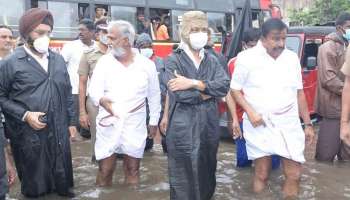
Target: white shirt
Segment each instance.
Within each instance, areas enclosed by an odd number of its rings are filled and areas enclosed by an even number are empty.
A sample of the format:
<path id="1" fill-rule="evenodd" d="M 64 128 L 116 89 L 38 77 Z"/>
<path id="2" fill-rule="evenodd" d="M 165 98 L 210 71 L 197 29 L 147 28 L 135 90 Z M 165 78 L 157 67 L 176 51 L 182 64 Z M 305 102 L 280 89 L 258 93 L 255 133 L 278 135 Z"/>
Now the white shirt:
<path id="1" fill-rule="evenodd" d="M 203 47 L 199 52 L 200 62 L 198 63 L 194 57 L 194 56 L 188 45 L 189 44 L 187 44 L 183 42 L 181 43 L 179 48 L 183 49 L 184 51 L 189 57 L 192 61 L 197 70 L 199 69 L 200 64 L 204 58 L 205 55 L 204 52 L 205 51 Z"/>
<path id="2" fill-rule="evenodd" d="M 35 59 L 46 72 L 48 72 L 48 67 L 49 61 L 48 59 L 49 53 L 46 53 L 44 56 L 40 57 L 31 52 L 30 48 L 29 50 L 24 44 L 24 48 L 27 53 Z"/>
<path id="3" fill-rule="evenodd" d="M 89 94 L 95 105 L 99 105 L 100 99 L 105 96 L 109 98 L 113 101 L 113 108 L 118 116 L 123 116 L 123 114 L 127 113 L 143 103 L 147 97 L 150 111 L 150 118 L 149 125 L 157 125 L 159 120 L 161 107 L 160 100 L 160 91 L 158 77 L 155 64 L 147 58 L 139 54 L 138 51 L 133 51 L 135 55 L 133 63 L 126 67 L 119 62 L 110 52 L 99 59 L 94 70 L 89 87 Z M 107 116 L 106 112 L 101 106 L 98 115 L 103 116 Z"/>
<path id="4" fill-rule="evenodd" d="M 90 46 L 85 45 L 82 41 L 78 39 L 67 43 L 64 45 L 61 51 L 61 54 L 66 62 L 68 63 L 67 69 L 69 74 L 72 88 L 72 94 L 78 94 L 79 92 L 79 88 L 78 90 L 79 84 L 79 78 L 78 71 L 81 58 L 84 52 L 89 52 L 95 49 L 95 42 Z"/>
<path id="5" fill-rule="evenodd" d="M 298 56 L 293 52 L 287 49 L 285 49 L 279 57 L 275 60 L 267 53 L 261 42 L 259 42 L 256 47 L 246 50 L 239 54 L 237 58 L 235 71 L 231 83 L 231 88 L 235 90 L 242 90 L 247 101 L 259 114 L 267 114 L 279 112 L 290 105 L 296 104 L 293 111 L 288 113 L 292 115 L 298 115 L 297 96 L 297 90 L 303 89 L 302 80 L 301 68 Z"/>

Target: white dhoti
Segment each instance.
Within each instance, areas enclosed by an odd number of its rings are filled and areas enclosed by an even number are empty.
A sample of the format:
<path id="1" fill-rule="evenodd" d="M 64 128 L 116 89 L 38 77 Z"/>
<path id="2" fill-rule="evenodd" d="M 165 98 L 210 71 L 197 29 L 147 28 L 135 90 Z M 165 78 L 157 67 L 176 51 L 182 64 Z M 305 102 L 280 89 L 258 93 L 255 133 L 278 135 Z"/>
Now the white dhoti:
<path id="1" fill-rule="evenodd" d="M 95 149 L 96 159 L 99 160 L 109 157 L 114 153 L 123 154 L 136 158 L 142 158 L 144 153 L 147 135 L 146 118 L 146 108 L 145 106 L 133 113 L 128 113 L 115 120 L 111 126 L 105 127 L 100 125 L 98 121 L 101 121 L 103 115 L 99 115 L 97 118 L 97 123 L 96 138 Z M 107 116 L 108 114 L 104 115 Z"/>
<path id="2" fill-rule="evenodd" d="M 262 157 L 276 154 L 281 156 L 301 163 L 305 161 L 303 154 L 305 146 L 305 136 L 300 123 L 298 106 L 299 102 L 298 97 L 299 93 L 303 88 L 302 75 L 300 63 L 298 55 L 288 49 L 284 49 L 278 57 L 274 59 L 268 54 L 266 49 L 260 40 L 256 46 L 239 54 L 236 61 L 236 66 L 231 83 L 231 89 L 238 91 L 242 90 L 245 99 L 255 112 L 262 114 L 266 125 L 254 128 L 245 114 L 243 122 L 244 136 L 246 140 L 246 147 L 249 159 L 253 160 Z"/>
<path id="3" fill-rule="evenodd" d="M 246 141 L 246 146 L 248 157 L 248 159 L 253 160 L 266 156 L 274 155 L 278 155 L 285 158 L 301 163 L 305 162 L 304 154 L 305 142 L 305 137 L 304 132 L 301 126 L 300 120 L 298 116 L 273 115 L 263 116 L 266 126 L 261 126 L 254 128 L 248 119 L 246 118 L 243 119 L 243 123 L 244 137 Z"/>
<path id="4" fill-rule="evenodd" d="M 95 149 L 96 159 L 100 160 L 108 157 L 115 153 L 124 154 L 136 158 L 142 158 L 143 156 L 147 136 L 146 117 L 146 109 L 145 102 L 147 98 L 149 109 L 149 117 L 150 115 L 149 125 L 156 126 L 158 123 L 161 108 L 160 101 L 160 94 L 159 83 L 155 64 L 147 58 L 141 55 L 136 49 L 134 52 L 133 62 L 126 67 L 122 64 L 110 53 L 101 57 L 97 63 L 93 74 L 89 88 L 89 94 L 95 105 L 99 107 L 99 112 L 96 121 L 96 136 Z M 107 117 L 110 115 L 100 104 L 100 100 L 105 97 L 113 102 L 113 111 L 119 118 Z"/>

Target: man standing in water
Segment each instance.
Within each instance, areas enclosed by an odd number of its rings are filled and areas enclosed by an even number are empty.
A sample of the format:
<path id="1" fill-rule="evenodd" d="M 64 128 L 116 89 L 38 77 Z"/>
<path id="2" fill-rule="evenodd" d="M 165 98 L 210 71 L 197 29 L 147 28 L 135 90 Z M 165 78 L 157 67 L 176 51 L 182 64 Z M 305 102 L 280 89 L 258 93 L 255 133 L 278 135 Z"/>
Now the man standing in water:
<path id="1" fill-rule="evenodd" d="M 254 188 L 254 192 L 259 193 L 263 191 L 266 185 L 271 165 L 271 155 L 278 155 L 282 158 L 283 168 L 285 179 L 283 190 L 284 197 L 297 197 L 299 188 L 299 182 L 301 174 L 301 163 L 305 162 L 304 153 L 305 137 L 310 145 L 315 134 L 310 119 L 302 83 L 301 68 L 298 56 L 290 50 L 285 49 L 285 43 L 287 31 L 287 27 L 280 19 L 269 19 L 262 26 L 262 37 L 256 46 L 239 54 L 237 58 L 235 72 L 232 79 L 231 86 L 235 101 L 244 109 L 243 121 L 244 137 L 246 141 L 246 146 L 249 159 L 254 160 L 255 165 Z M 304 132 L 300 123 L 299 116 L 302 118 L 305 124 Z"/>
<path id="2" fill-rule="evenodd" d="M 147 134 L 146 119 L 146 99 L 147 97 L 150 113 L 149 128 L 151 137 L 156 135 L 161 106 L 160 103 L 160 94 L 159 83 L 155 64 L 150 60 L 132 48 L 134 43 L 135 31 L 132 25 L 128 22 L 121 20 L 110 22 L 108 28 L 108 37 L 111 44 L 111 51 L 100 58 L 97 64 L 92 77 L 89 89 L 89 95 L 96 106 L 99 106 L 99 111 L 96 119 L 97 123 L 95 150 L 95 154 L 99 164 L 99 169 L 96 180 L 97 186 L 108 186 L 112 184 L 113 175 L 117 159 L 116 154 L 123 154 L 123 160 L 125 179 L 125 183 L 130 184 L 137 184 L 139 181 L 139 172 L 141 158 L 143 157 Z"/>
<path id="3" fill-rule="evenodd" d="M 219 120 L 217 103 L 217 99 L 226 95 L 229 88 L 229 78 L 223 68 L 215 57 L 204 50 L 208 40 L 208 22 L 207 17 L 202 11 L 191 11 L 184 14 L 182 18 L 181 33 L 182 44 L 165 62 L 166 69 L 165 74 L 165 82 L 167 83 L 169 92 L 169 120 L 166 139 L 168 151 L 169 174 L 170 188 L 170 200 L 207 200 L 211 199 L 215 191 L 216 183 L 216 175 L 217 153 L 219 142 Z"/>

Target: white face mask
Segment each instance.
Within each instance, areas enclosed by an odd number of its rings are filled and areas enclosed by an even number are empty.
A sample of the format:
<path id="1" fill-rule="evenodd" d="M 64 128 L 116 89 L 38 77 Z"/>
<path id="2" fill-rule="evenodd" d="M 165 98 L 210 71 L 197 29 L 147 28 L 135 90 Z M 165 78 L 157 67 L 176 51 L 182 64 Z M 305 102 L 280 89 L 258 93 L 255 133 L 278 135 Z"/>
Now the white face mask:
<path id="1" fill-rule="evenodd" d="M 102 44 L 107 45 L 108 43 L 108 39 L 107 35 L 103 34 L 102 33 L 99 37 L 99 40 Z"/>
<path id="2" fill-rule="evenodd" d="M 50 38 L 46 35 L 41 37 L 40 37 L 34 40 L 33 45 L 34 49 L 40 53 L 43 54 L 47 53 L 48 51 L 50 40 Z"/>
<path id="3" fill-rule="evenodd" d="M 149 48 L 143 48 L 145 49 L 140 49 L 140 53 L 144 56 L 148 58 L 151 58 L 153 54 L 154 54 L 153 49 Z"/>
<path id="4" fill-rule="evenodd" d="M 191 33 L 189 36 L 190 42 L 191 47 L 195 50 L 199 50 L 201 49 L 207 44 L 208 40 L 208 34 L 203 32 L 199 32 L 195 33 Z"/>
<path id="5" fill-rule="evenodd" d="M 124 56 L 126 54 L 126 50 L 125 49 L 121 47 L 116 47 L 118 48 L 112 48 L 112 50 L 111 51 L 114 56 L 119 58 Z"/>
<path id="6" fill-rule="evenodd" d="M 343 34 L 343 37 L 349 41 L 350 41 L 350 29 L 346 29 L 345 32 L 345 34 Z"/>

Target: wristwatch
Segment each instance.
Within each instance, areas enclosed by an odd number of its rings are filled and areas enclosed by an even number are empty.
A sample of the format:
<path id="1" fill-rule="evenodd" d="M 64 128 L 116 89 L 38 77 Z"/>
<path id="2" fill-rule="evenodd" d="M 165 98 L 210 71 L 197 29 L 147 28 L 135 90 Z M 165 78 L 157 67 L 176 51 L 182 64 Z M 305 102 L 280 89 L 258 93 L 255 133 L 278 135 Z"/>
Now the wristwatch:
<path id="1" fill-rule="evenodd" d="M 304 123 L 304 127 L 306 128 L 307 127 L 313 127 L 313 123 L 311 122 L 309 123 Z"/>
<path id="2" fill-rule="evenodd" d="M 196 87 L 200 86 L 199 85 L 199 81 L 194 79 L 192 79 L 192 84 Z"/>

